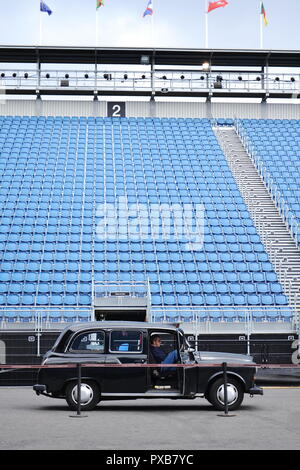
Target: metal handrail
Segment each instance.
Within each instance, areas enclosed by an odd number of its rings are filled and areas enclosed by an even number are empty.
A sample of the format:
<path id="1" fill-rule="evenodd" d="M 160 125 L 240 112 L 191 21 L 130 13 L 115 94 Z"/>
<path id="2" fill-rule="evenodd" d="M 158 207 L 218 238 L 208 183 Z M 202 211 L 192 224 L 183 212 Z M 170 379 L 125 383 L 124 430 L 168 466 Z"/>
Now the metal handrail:
<path id="1" fill-rule="evenodd" d="M 292 82 L 290 74 L 283 74 L 265 73 L 258 76 L 257 72 L 228 71 L 223 73 L 210 71 L 206 72 L 201 71 L 171 70 L 166 71 L 155 70 L 151 71 L 148 67 L 138 70 L 110 70 L 99 67 L 93 70 L 63 69 L 37 69 L 36 67 L 19 69 L 0 68 L 0 84 L 6 88 L 15 90 L 33 88 L 38 90 L 59 89 L 63 86 L 76 90 L 94 90 L 98 89 L 117 90 L 124 90 L 183 91 L 189 92 L 204 91 L 239 93 L 259 92 L 263 94 L 277 93 L 288 94 L 295 93 L 299 88 L 300 74 L 295 74 Z M 65 84 L 60 83 L 67 80 Z"/>

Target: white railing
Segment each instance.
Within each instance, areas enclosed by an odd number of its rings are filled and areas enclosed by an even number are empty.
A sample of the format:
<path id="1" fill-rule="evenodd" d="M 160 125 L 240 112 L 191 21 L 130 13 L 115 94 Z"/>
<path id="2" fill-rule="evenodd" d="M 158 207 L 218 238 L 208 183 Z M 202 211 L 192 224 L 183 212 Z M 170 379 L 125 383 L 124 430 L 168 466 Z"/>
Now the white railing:
<path id="1" fill-rule="evenodd" d="M 30 89 L 41 90 L 65 88 L 75 90 L 127 91 L 174 92 L 216 92 L 222 94 L 222 92 L 243 93 L 282 94 L 294 94 L 297 98 L 299 91 L 300 75 L 248 72 L 225 72 L 193 70 L 192 71 L 164 70 L 157 69 L 152 71 L 148 68 L 143 70 L 98 70 L 84 70 L 50 69 L 40 70 L 36 67 L 19 70 L 13 69 L 5 69 L 1 67 L 0 72 L 0 86 L 11 90 Z"/>
<path id="2" fill-rule="evenodd" d="M 125 296 L 134 297 L 148 297 L 149 287 L 147 282 L 135 282 L 131 283 L 127 282 L 95 282 L 93 286 L 94 290 L 93 295 L 94 298 L 109 297 Z"/>
<path id="3" fill-rule="evenodd" d="M 231 328 L 238 326 L 248 335 L 250 335 L 257 330 L 257 326 L 264 325 L 273 325 L 288 324 L 291 330 L 295 331 L 299 331 L 299 326 L 292 310 L 289 306 L 191 306 L 187 307 L 179 306 L 174 307 L 168 306 L 152 306 L 150 320 L 151 322 L 168 323 L 178 323 L 189 326 L 194 331 L 196 335 L 202 332 L 208 333 L 214 330 L 213 326 L 219 326 L 226 325 L 226 329 L 222 330 L 229 332 Z"/>

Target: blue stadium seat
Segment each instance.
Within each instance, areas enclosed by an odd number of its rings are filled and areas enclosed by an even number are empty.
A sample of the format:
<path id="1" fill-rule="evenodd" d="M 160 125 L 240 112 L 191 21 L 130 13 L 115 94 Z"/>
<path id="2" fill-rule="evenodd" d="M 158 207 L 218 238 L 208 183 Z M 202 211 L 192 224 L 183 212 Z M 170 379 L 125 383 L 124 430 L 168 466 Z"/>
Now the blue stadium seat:
<path id="1" fill-rule="evenodd" d="M 0 306 L 13 306 L 49 306 L 65 307 L 67 312 L 64 321 L 71 321 L 75 314 L 68 307 L 91 307 L 92 280 L 134 282 L 146 279 L 150 280 L 153 306 L 203 306 L 198 318 L 207 319 L 205 306 L 243 306 L 288 307 L 287 300 L 243 200 L 212 128 L 212 121 L 205 119 L 186 119 L 134 118 L 112 119 L 96 117 L 18 117 L 0 116 L 0 171 L 4 179 L 0 194 L 2 221 L 0 229 L 0 253 L 2 260 L 0 275 Z M 266 135 L 273 138 L 263 141 L 260 153 L 272 170 L 289 202 L 289 208 L 295 215 L 299 205 L 296 172 L 297 165 L 298 124 L 286 126 L 286 122 L 271 123 L 267 120 L 241 120 L 240 125 L 258 147 Z M 114 213 L 108 214 L 108 225 L 101 224 L 101 205 L 105 202 L 113 206 L 121 197 L 132 213 L 129 217 L 131 227 L 138 228 L 137 220 L 147 226 L 148 218 L 147 210 L 155 204 L 173 205 L 176 209 L 168 227 L 168 209 L 163 224 L 161 218 L 151 220 L 157 233 L 148 232 L 147 238 L 124 236 L 116 230 Z M 182 207 L 190 207 L 195 218 L 196 204 L 204 204 L 204 242 L 200 249 L 191 249 L 189 235 L 176 237 L 176 217 L 182 217 Z M 229 309 L 222 319 L 216 314 L 213 320 L 232 321 L 234 317 Z M 233 125 L 233 120 L 219 119 L 221 125 Z M 168 235 L 163 237 L 163 227 Z M 102 160 L 105 151 L 105 166 Z"/>

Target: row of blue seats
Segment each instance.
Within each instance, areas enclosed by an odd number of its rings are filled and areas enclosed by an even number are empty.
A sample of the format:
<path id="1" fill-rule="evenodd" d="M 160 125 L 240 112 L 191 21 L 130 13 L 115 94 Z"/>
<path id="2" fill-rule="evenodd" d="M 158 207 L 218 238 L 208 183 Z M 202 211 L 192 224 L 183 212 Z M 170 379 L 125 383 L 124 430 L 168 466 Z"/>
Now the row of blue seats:
<path id="1" fill-rule="evenodd" d="M 192 282 L 175 283 L 171 282 L 161 282 L 151 285 L 151 290 L 152 294 L 162 293 L 163 295 L 168 294 L 207 294 L 211 293 L 216 294 L 225 294 L 229 293 L 236 294 L 266 294 L 271 293 L 282 294 L 282 285 L 275 281 L 269 284 L 265 282 L 258 282 L 255 284 L 248 282 Z M 0 293 L 20 293 L 25 294 L 44 293 L 48 294 L 55 293 L 63 294 L 64 293 L 73 293 L 78 291 L 82 294 L 87 293 L 91 293 L 92 289 L 90 281 L 86 282 L 74 272 L 72 277 L 66 273 L 62 283 L 55 280 L 51 280 L 51 273 L 48 272 L 37 276 L 37 282 L 28 282 L 24 285 L 23 283 L 15 281 L 10 283 L 6 282 L 2 282 L 0 286 Z M 130 277 L 127 281 L 131 281 Z"/>
<path id="2" fill-rule="evenodd" d="M 196 273 L 201 272 L 234 273 L 247 273 L 255 272 L 259 273 L 268 272 L 273 272 L 274 269 L 271 263 L 266 262 L 258 263 L 246 263 L 211 262 L 209 266 L 205 263 L 196 265 L 193 263 L 161 263 L 157 265 L 154 263 L 143 264 L 145 263 L 134 263 L 130 266 L 127 262 L 121 263 L 109 262 L 111 263 L 99 263 L 94 266 L 94 271 L 100 273 L 104 271 L 118 274 L 123 272 L 126 273 L 130 271 L 134 273 L 168 272 L 177 273 L 183 272 Z M 75 272 L 83 271 L 84 272 L 90 272 L 92 268 L 91 262 L 77 262 L 73 261 L 67 262 L 60 261 L 50 262 L 46 262 L 42 264 L 35 262 L 12 262 L 4 261 L 1 267 L 1 271 L 6 272 L 27 272 L 38 272 L 42 271 L 49 272 L 64 272 L 68 271 Z"/>
<path id="3" fill-rule="evenodd" d="M 256 306 L 260 305 L 267 306 L 278 305 L 287 306 L 288 302 L 286 296 L 282 294 L 230 294 L 232 295 L 226 294 L 204 294 L 180 295 L 176 296 L 172 295 L 167 295 L 161 296 L 156 294 L 151 297 L 152 305 L 157 306 L 161 305 L 172 306 L 178 305 L 211 306 Z"/>
<path id="4" fill-rule="evenodd" d="M 125 253 L 121 252 L 111 253 L 103 251 L 92 254 L 91 249 L 81 252 L 80 247 L 74 247 L 74 251 L 70 252 L 70 247 L 66 244 L 66 250 L 57 251 L 55 254 L 51 250 L 47 251 L 43 250 L 29 251 L 25 244 L 22 252 L 22 246 L 18 252 L 12 251 L 0 252 L 0 258 L 3 262 L 10 261 L 25 261 L 32 262 L 39 261 L 42 257 L 41 267 L 41 271 L 45 271 L 45 267 L 52 268 L 48 262 L 84 262 L 93 260 L 97 263 L 102 262 L 101 267 L 105 268 L 107 263 L 116 262 L 120 262 L 120 266 L 125 267 L 124 262 L 128 263 L 128 267 L 133 267 L 135 263 L 143 263 L 145 270 L 152 271 L 158 270 L 165 271 L 165 269 L 161 269 L 161 263 L 167 262 L 170 263 L 170 270 L 172 267 L 172 263 L 180 262 L 184 263 L 193 260 L 195 263 L 195 270 L 202 272 L 206 272 L 210 270 L 209 262 L 242 263 L 253 263 L 268 262 L 268 257 L 266 253 L 243 253 L 240 251 L 237 253 L 230 253 L 226 252 L 218 254 L 215 252 L 195 252 L 194 256 L 190 253 L 185 252 L 181 254 L 173 253 L 167 253 L 161 258 L 152 253 L 148 254 Z M 243 265 L 232 266 L 232 263 L 229 270 L 227 266 L 223 267 L 223 271 L 235 271 L 240 272 L 246 270 Z M 251 265 L 250 271 L 255 272 L 261 269 L 259 264 Z M 208 265 L 197 265 L 198 262 L 206 262 Z M 139 265 L 135 266 L 140 269 Z M 198 254 L 204 256 L 197 256 Z"/>
<path id="5" fill-rule="evenodd" d="M 57 294 L 37 294 L 39 295 L 27 294 L 22 295 L 14 294 L 10 294 L 4 295 L 0 294 L 0 305 L 12 305 L 16 306 L 25 305 L 39 305 L 43 306 L 60 305 L 75 305 L 73 306 L 81 305 L 90 306 L 92 301 L 91 295 L 83 294 L 76 295 L 68 294 L 63 295 Z"/>
<path id="6" fill-rule="evenodd" d="M 249 290 L 252 285 L 254 290 L 257 284 L 261 283 L 270 286 L 271 291 L 274 283 L 277 283 L 277 276 L 273 271 L 263 272 L 222 272 L 210 271 L 196 272 L 173 271 L 159 271 L 143 273 L 134 273 L 130 271 L 122 273 L 109 273 L 104 270 L 100 270 L 97 274 L 96 280 L 102 281 L 117 280 L 124 281 L 133 283 L 137 280 L 145 282 L 149 281 L 158 285 L 173 284 L 177 290 L 181 289 L 181 284 L 189 285 L 195 283 L 213 285 L 223 284 L 227 284 L 236 290 L 239 285 L 242 289 L 246 288 Z M 10 271 L 0 272 L 0 280 L 3 285 L 15 283 L 25 282 L 24 289 L 32 285 L 31 283 L 41 282 L 62 283 L 73 283 L 77 282 L 83 285 L 92 281 L 92 276 L 93 272 L 92 266 L 89 271 L 65 271 L 55 272 L 38 270 L 36 271 Z"/>

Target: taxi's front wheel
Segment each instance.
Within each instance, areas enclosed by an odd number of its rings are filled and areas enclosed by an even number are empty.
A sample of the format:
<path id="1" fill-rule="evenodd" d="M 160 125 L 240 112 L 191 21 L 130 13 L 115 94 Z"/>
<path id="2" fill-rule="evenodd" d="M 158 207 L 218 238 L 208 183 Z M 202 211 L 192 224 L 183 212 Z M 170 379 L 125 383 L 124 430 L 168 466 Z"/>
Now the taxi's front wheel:
<path id="1" fill-rule="evenodd" d="M 244 388 L 242 384 L 237 380 L 228 376 L 227 389 L 227 398 L 228 410 L 235 410 L 239 408 L 243 400 L 244 396 Z M 223 411 L 225 408 L 225 394 L 224 383 L 223 378 L 219 378 L 211 385 L 209 390 L 207 396 L 208 401 L 213 405 L 215 409 Z"/>
<path id="2" fill-rule="evenodd" d="M 100 400 L 100 391 L 98 385 L 94 382 L 83 381 L 81 384 L 80 395 L 80 400 L 81 410 L 86 410 L 86 411 L 94 409 Z M 77 382 L 72 382 L 67 385 L 65 392 L 65 397 L 70 409 L 73 410 L 77 410 L 78 402 L 78 389 Z"/>

